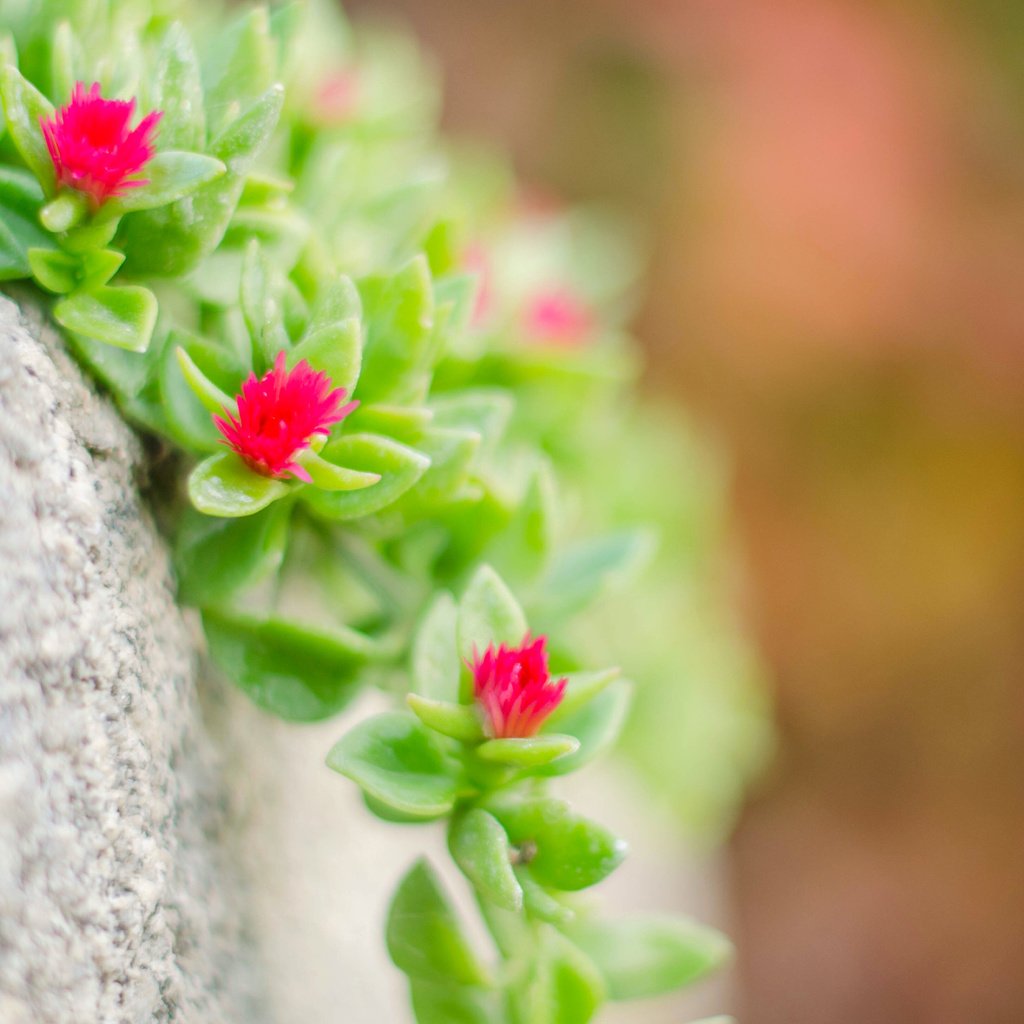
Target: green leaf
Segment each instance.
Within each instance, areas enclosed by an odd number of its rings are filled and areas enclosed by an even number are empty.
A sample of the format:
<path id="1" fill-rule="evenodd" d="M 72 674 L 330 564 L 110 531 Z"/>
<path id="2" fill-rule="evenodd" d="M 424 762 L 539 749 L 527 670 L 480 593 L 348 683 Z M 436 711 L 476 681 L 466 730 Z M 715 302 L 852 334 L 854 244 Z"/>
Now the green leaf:
<path id="1" fill-rule="evenodd" d="M 602 826 L 574 813 L 566 802 L 545 797 L 520 800 L 503 799 L 487 807 L 505 827 L 511 842 L 521 848 L 526 844 L 535 851 L 529 861 L 529 871 L 539 883 L 559 890 L 574 891 L 594 885 L 602 880 L 621 864 L 627 852 L 626 844 Z"/>
<path id="2" fill-rule="evenodd" d="M 425 820 L 442 817 L 452 809 L 459 789 L 458 768 L 445 754 L 438 738 L 409 714 L 393 712 L 375 716 L 359 723 L 336 743 L 327 756 L 328 766 L 355 782 L 365 793 L 394 810 Z"/>
<path id="3" fill-rule="evenodd" d="M 392 901 L 387 920 L 386 935 L 388 951 L 394 964 L 410 977 L 439 984 L 481 985 L 488 981 L 485 969 L 478 959 L 434 870 L 426 860 L 421 858 L 403 878 Z"/>
<path id="4" fill-rule="evenodd" d="M 232 175 L 245 176 L 268 140 L 279 119 L 284 97 L 284 89 L 279 83 L 271 86 L 240 116 L 229 124 L 211 143 L 209 153 L 224 162 Z M 244 182 L 240 180 L 238 195 Z"/>
<path id="5" fill-rule="evenodd" d="M 307 722 L 322 720 L 339 712 L 359 690 L 362 668 L 367 658 L 375 652 L 375 645 L 368 637 L 344 627 L 330 629 L 314 628 L 283 619 L 248 616 L 222 609 L 203 611 L 203 623 L 211 655 L 227 676 L 259 706 L 288 721 Z"/>
<path id="6" fill-rule="evenodd" d="M 173 349 L 183 376 L 197 398 L 208 412 L 218 415 L 233 414 L 235 410 L 235 400 L 210 380 L 199 368 L 184 347 L 178 344 Z"/>
<path id="7" fill-rule="evenodd" d="M 252 515 L 289 493 L 289 485 L 283 481 L 260 474 L 249 468 L 234 452 L 223 452 L 209 457 L 197 466 L 189 476 L 188 488 L 191 501 L 197 510 L 207 515 L 231 518 Z"/>
<path id="8" fill-rule="evenodd" d="M 207 64 L 205 78 L 206 108 L 211 134 L 216 134 L 244 106 L 270 86 L 274 76 L 276 47 L 271 36 L 267 9 L 261 6 L 248 12 L 232 25 L 215 42 L 211 49 L 211 59 Z"/>
<path id="9" fill-rule="evenodd" d="M 491 446 L 504 435 L 515 407 L 515 400 L 509 392 L 496 388 L 465 389 L 466 390 L 431 398 L 430 407 L 434 414 L 436 425 L 443 427 L 451 427 L 474 431 L 480 434 L 486 445 Z"/>
<path id="10" fill-rule="evenodd" d="M 345 390 L 347 396 L 351 395 L 359 378 L 361 362 L 361 325 L 357 317 L 350 318 L 320 327 L 307 334 L 295 347 L 290 355 L 289 363 L 292 367 L 300 360 L 306 360 L 315 370 L 327 373 L 334 386 Z"/>
<path id="11" fill-rule="evenodd" d="M 54 316 L 63 326 L 82 335 L 134 352 L 142 352 L 147 348 L 156 321 L 157 303 L 152 291 L 140 286 L 109 287 L 105 285 L 88 291 L 76 292 L 58 301 L 54 308 Z"/>
<path id="12" fill-rule="evenodd" d="M 475 752 L 486 761 L 512 766 L 529 768 L 542 766 L 575 752 L 580 746 L 580 741 L 571 735 L 546 734 L 525 738 L 502 738 L 487 740 Z"/>
<path id="13" fill-rule="evenodd" d="M 537 578 L 547 567 L 554 542 L 557 507 L 555 480 L 547 460 L 538 462 L 531 476 L 524 495 L 510 522 L 487 551 L 489 560 L 508 577 L 526 587 L 536 583 Z"/>
<path id="14" fill-rule="evenodd" d="M 578 543 L 562 552 L 553 563 L 544 580 L 543 589 L 544 596 L 534 609 L 542 619 L 560 619 L 580 610 L 611 585 L 615 581 L 638 569 L 650 555 L 653 549 L 652 537 L 645 531 L 631 530 L 617 532 L 591 540 Z"/>
<path id="15" fill-rule="evenodd" d="M 81 259 L 72 255 L 52 248 L 31 248 L 26 254 L 33 278 L 45 289 L 55 294 L 65 294 L 74 290 L 79 285 L 81 266 Z"/>
<path id="16" fill-rule="evenodd" d="M 602 692 L 621 675 L 621 669 L 614 667 L 598 671 L 573 673 L 564 676 L 567 684 L 561 700 L 548 719 L 546 724 L 553 725 L 573 714 Z"/>
<path id="17" fill-rule="evenodd" d="M 398 406 L 378 404 L 371 405 L 361 404 L 355 415 L 355 421 L 361 431 L 380 433 L 404 443 L 414 445 L 421 439 L 432 418 L 432 412 L 424 406 Z"/>
<path id="18" fill-rule="evenodd" d="M 520 645 L 527 632 L 527 623 L 521 608 L 515 598 L 494 570 L 485 565 L 478 569 L 463 593 L 459 606 L 458 627 L 458 649 L 462 660 L 470 659 L 475 651 L 482 652 L 491 644 Z"/>
<path id="19" fill-rule="evenodd" d="M 179 585 L 179 597 L 186 605 L 207 606 L 222 603 L 243 587 L 266 577 L 281 566 L 288 532 L 289 510 L 284 504 L 275 504 L 251 516 L 235 519 L 205 516 L 191 509 L 185 509 L 178 531 L 175 549 L 175 562 Z"/>
<path id="20" fill-rule="evenodd" d="M 116 217 L 126 213 L 156 208 L 179 200 L 226 173 L 226 165 L 214 157 L 192 152 L 166 150 L 158 153 L 146 164 L 143 170 L 147 184 L 129 189 L 124 195 L 111 200 L 105 205 L 101 217 Z"/>
<path id="21" fill-rule="evenodd" d="M 86 289 L 94 289 L 108 283 L 121 267 L 125 259 L 124 254 L 115 250 L 101 248 L 88 251 L 81 254 L 81 277 L 82 287 Z"/>
<path id="22" fill-rule="evenodd" d="M 359 282 L 367 333 L 364 343 L 361 394 L 366 401 L 409 401 L 425 387 L 434 323 L 434 306 L 430 275 L 425 257 L 418 255 L 390 278 L 374 277 Z"/>
<path id="23" fill-rule="evenodd" d="M 289 343 L 283 322 L 283 306 L 280 299 L 282 284 L 274 267 L 258 242 L 254 238 L 247 246 L 242 269 L 240 298 L 242 311 L 252 342 L 253 364 L 257 375 L 261 375 L 274 364 L 277 353 L 287 348 Z"/>
<path id="24" fill-rule="evenodd" d="M 601 975 L 583 952 L 552 926 L 543 926 L 533 976 L 524 989 L 515 992 L 514 1001 L 519 1004 L 520 1020 L 529 1024 L 587 1024 L 598 1010 L 605 997 L 604 984 Z"/>
<path id="25" fill-rule="evenodd" d="M 55 187 L 54 169 L 40 125 L 40 119 L 51 119 L 54 114 L 53 106 L 12 64 L 6 64 L 0 71 L 0 99 L 2 99 L 8 132 L 24 162 L 35 175 L 47 196 L 53 196 Z"/>
<path id="26" fill-rule="evenodd" d="M 41 208 L 39 215 L 39 220 L 47 230 L 53 233 L 62 233 L 70 230 L 82 222 L 88 214 L 88 204 L 85 196 L 80 193 L 72 191 L 63 191 Z"/>
<path id="27" fill-rule="evenodd" d="M 59 21 L 54 30 L 51 51 L 51 86 L 50 93 L 57 98 L 70 97 L 75 84 L 81 78 L 75 72 L 76 64 L 80 63 L 80 50 L 71 25 L 66 21 Z"/>
<path id="28" fill-rule="evenodd" d="M 359 293 L 351 278 L 345 275 L 340 275 L 327 278 L 320 283 L 312 307 L 308 332 L 312 334 L 319 329 L 354 318 L 361 319 L 362 305 Z"/>
<path id="29" fill-rule="evenodd" d="M 631 699 L 631 687 L 626 681 L 622 680 L 610 684 L 580 707 L 557 717 L 555 721 L 560 731 L 576 738 L 581 743 L 578 750 L 540 769 L 541 773 L 547 775 L 562 775 L 575 771 L 614 745 L 625 723 Z"/>
<path id="30" fill-rule="evenodd" d="M 422 438 L 417 444 L 417 449 L 430 459 L 430 467 L 423 477 L 411 491 L 402 507 L 422 513 L 448 501 L 466 481 L 472 464 L 480 445 L 481 438 L 479 433 L 456 428 L 439 428 L 431 425 L 424 432 Z"/>
<path id="31" fill-rule="evenodd" d="M 616 1000 L 629 1000 L 659 995 L 696 982 L 723 965 L 731 957 L 732 948 L 727 939 L 718 931 L 685 918 L 660 915 L 637 916 L 617 920 L 581 921 L 570 927 L 569 935 L 594 963 L 604 977 L 610 998 Z"/>
<path id="32" fill-rule="evenodd" d="M 451 701 L 458 697 L 460 666 L 456 636 L 458 616 L 457 607 L 451 595 L 443 591 L 435 599 L 424 616 L 413 641 L 411 659 L 412 681 L 415 692 L 431 700 Z"/>
<path id="33" fill-rule="evenodd" d="M 152 77 L 150 109 L 163 111 L 160 129 L 160 144 L 173 149 L 197 150 L 202 147 L 206 139 L 205 113 L 199 62 L 188 33 L 179 22 L 169 27 L 160 42 Z"/>
<path id="34" fill-rule="evenodd" d="M 224 416 L 237 413 L 235 401 L 220 385 L 224 385 L 234 391 L 239 387 L 244 371 L 240 361 L 231 345 L 177 329 L 170 331 L 163 349 L 160 364 L 159 390 L 171 434 L 177 443 L 188 450 L 200 453 L 224 452 L 224 438 L 213 422 L 213 415 Z"/>
<path id="35" fill-rule="evenodd" d="M 112 250 L 97 250 L 78 255 L 51 248 L 31 248 L 26 252 L 33 276 L 42 287 L 57 294 L 66 294 L 80 287 L 84 290 L 94 290 L 108 282 L 118 270 L 124 259 L 123 254 Z"/>
<path id="36" fill-rule="evenodd" d="M 337 465 L 323 458 L 310 449 L 306 449 L 298 455 L 297 460 L 309 473 L 314 485 L 326 491 L 335 492 L 343 492 L 360 490 L 377 484 L 381 479 L 381 474 L 356 470 Z"/>
<path id="37" fill-rule="evenodd" d="M 408 693 L 406 699 L 409 707 L 423 723 L 433 730 L 451 738 L 465 742 L 477 742 L 484 738 L 480 720 L 474 709 L 467 705 L 427 698 L 415 693 Z"/>
<path id="38" fill-rule="evenodd" d="M 448 840 L 451 853 L 455 861 L 483 898 L 505 910 L 517 912 L 522 909 L 523 893 L 512 866 L 512 853 L 507 834 L 497 819 L 482 809 L 476 808 L 453 820 Z"/>
<path id="39" fill-rule="evenodd" d="M 47 238 L 36 223 L 39 211 L 44 201 L 44 195 L 35 177 L 29 171 L 19 168 L 0 165 L 0 206 L 5 207 L 5 219 L 8 211 L 16 213 L 33 224 L 36 231 L 41 238 Z"/>
<path id="40" fill-rule="evenodd" d="M 441 983 L 434 983 L 413 977 L 410 981 L 410 997 L 417 1024 L 492 1024 L 497 1019 L 496 994 L 474 986 L 457 986 L 448 981 Z"/>
<path id="41" fill-rule="evenodd" d="M 52 246 L 52 240 L 38 224 L 38 213 L 43 197 L 37 181 L 27 172 L 14 168 L 0 166 L 0 280 L 14 280 L 30 276 L 31 272 L 28 251 L 35 247 L 48 248 Z"/>
<path id="42" fill-rule="evenodd" d="M 382 436 L 367 434 L 344 434 L 328 442 L 320 454 L 329 462 L 365 472 L 380 474 L 380 482 L 359 491 L 330 492 L 307 487 L 300 496 L 318 515 L 331 520 L 344 520 L 362 517 L 384 509 L 414 485 L 427 469 L 430 460 L 418 452 Z"/>

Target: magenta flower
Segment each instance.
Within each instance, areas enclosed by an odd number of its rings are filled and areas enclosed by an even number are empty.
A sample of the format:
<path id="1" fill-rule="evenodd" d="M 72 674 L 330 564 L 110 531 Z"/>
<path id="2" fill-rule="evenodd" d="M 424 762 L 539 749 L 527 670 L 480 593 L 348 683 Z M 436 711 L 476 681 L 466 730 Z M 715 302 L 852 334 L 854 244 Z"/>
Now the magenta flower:
<path id="1" fill-rule="evenodd" d="M 476 699 L 485 714 L 485 729 L 492 738 L 524 738 L 534 736 L 562 700 L 567 682 L 564 678 L 556 682 L 551 681 L 545 647 L 547 637 L 541 636 L 532 641 L 528 634 L 519 648 L 489 645 L 482 655 L 474 652 L 473 662 L 469 665 L 474 677 L 474 691 Z"/>
<path id="2" fill-rule="evenodd" d="M 95 82 L 87 92 L 84 83 L 80 82 L 74 86 L 70 102 L 55 113 L 51 120 L 40 119 L 40 124 L 54 167 L 58 186 L 72 188 L 88 196 L 94 211 L 110 198 L 121 195 L 128 189 L 146 184 L 145 180 L 134 177 L 154 155 L 153 138 L 162 112 L 149 113 L 133 130 L 129 128 L 136 101 L 108 100 L 100 97 L 100 85 Z"/>
<path id="3" fill-rule="evenodd" d="M 213 416 L 214 423 L 223 435 L 226 443 L 254 470 L 266 476 L 281 478 L 289 473 L 308 483 L 311 479 L 309 473 L 297 460 L 297 456 L 308 447 L 314 435 L 326 436 L 331 426 L 340 421 L 357 407 L 358 401 L 341 405 L 346 393 L 341 387 L 333 389 L 328 374 L 316 371 L 302 359 L 290 372 L 286 368 L 284 351 L 277 354 L 273 369 L 258 379 L 254 373 L 245 381 L 237 398 L 237 415 Z"/>
<path id="4" fill-rule="evenodd" d="M 592 313 L 588 306 L 573 292 L 566 288 L 553 287 L 539 292 L 528 302 L 524 315 L 525 328 L 530 337 L 540 341 L 568 345 L 578 344 L 585 340 L 592 328 Z"/>

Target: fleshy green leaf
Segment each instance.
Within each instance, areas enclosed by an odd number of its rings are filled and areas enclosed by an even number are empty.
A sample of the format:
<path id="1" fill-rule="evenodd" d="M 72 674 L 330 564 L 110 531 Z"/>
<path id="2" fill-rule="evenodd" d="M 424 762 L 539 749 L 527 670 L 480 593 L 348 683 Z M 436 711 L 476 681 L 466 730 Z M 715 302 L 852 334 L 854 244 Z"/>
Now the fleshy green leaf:
<path id="1" fill-rule="evenodd" d="M 45 289 L 56 294 L 65 294 L 74 290 L 79 284 L 81 265 L 80 259 L 71 254 L 51 248 L 31 248 L 26 254 L 33 278 Z"/>
<path id="2" fill-rule="evenodd" d="M 527 631 L 527 623 L 521 608 L 513 595 L 497 574 L 488 566 L 481 566 L 476 572 L 464 592 L 459 605 L 458 628 L 458 650 L 463 659 L 472 658 L 474 650 L 482 652 L 491 644 L 520 645 Z"/>
<path id="3" fill-rule="evenodd" d="M 417 449 L 430 459 L 430 468 L 409 494 L 402 506 L 421 513 L 449 500 L 466 481 L 469 471 L 480 445 L 481 438 L 478 433 L 457 428 L 440 428 L 431 426 L 425 430 L 421 441 L 417 442 Z"/>
<path id="4" fill-rule="evenodd" d="M 410 997 L 417 1024 L 494 1024 L 497 1012 L 495 994 L 479 987 L 455 985 L 448 981 L 444 983 L 433 983 L 413 977 L 410 981 Z"/>
<path id="5" fill-rule="evenodd" d="M 181 24 L 175 23 L 168 28 L 160 43 L 153 74 L 151 93 L 151 109 L 164 111 L 159 132 L 161 145 L 176 149 L 195 150 L 202 146 L 206 138 L 205 114 L 198 59 L 188 34 Z"/>
<path id="6" fill-rule="evenodd" d="M 327 756 L 327 766 L 353 780 L 369 796 L 395 810 L 422 820 L 440 817 L 451 811 L 459 789 L 457 766 L 447 758 L 437 737 L 409 714 L 394 712 L 375 716 L 359 723 L 336 743 Z"/>
<path id="7" fill-rule="evenodd" d="M 188 488 L 191 501 L 197 510 L 207 515 L 232 518 L 251 515 L 287 494 L 290 488 L 284 481 L 260 474 L 251 469 L 233 452 L 224 452 L 211 456 L 198 465 L 190 474 Z"/>
<path id="8" fill-rule="evenodd" d="M 475 711 L 468 705 L 430 699 L 415 693 L 409 693 L 406 699 L 409 707 L 423 723 L 433 730 L 451 738 L 466 742 L 478 742 L 484 737 L 480 720 Z"/>
<path id="9" fill-rule="evenodd" d="M 357 491 L 378 484 L 381 478 L 380 474 L 356 470 L 337 465 L 323 458 L 311 449 L 305 449 L 296 459 L 309 473 L 314 485 L 326 491 L 335 492 Z"/>
<path id="10" fill-rule="evenodd" d="M 458 616 L 457 606 L 449 593 L 443 591 L 436 598 L 424 616 L 413 640 L 411 662 L 413 686 L 417 693 L 431 700 L 452 701 L 457 697 L 460 668 L 456 636 Z"/>
<path id="11" fill-rule="evenodd" d="M 457 915 L 434 870 L 425 859 L 420 859 L 401 881 L 390 907 L 386 931 L 388 952 L 396 966 L 410 977 L 440 984 L 480 985 L 486 983 L 487 976 L 459 922 Z"/>
<path id="12" fill-rule="evenodd" d="M 381 478 L 378 483 L 358 491 L 328 492 L 308 487 L 302 493 L 302 498 L 317 513 L 327 519 L 340 520 L 358 518 L 384 509 L 414 485 L 427 469 L 430 461 L 419 452 L 379 435 L 361 434 L 344 434 L 328 442 L 320 454 L 330 462 L 364 472 L 379 474 Z"/>
<path id="13" fill-rule="evenodd" d="M 569 933 L 572 939 L 591 959 L 605 978 L 610 999 L 627 1000 L 656 996 L 696 982 L 723 965 L 731 955 L 731 945 L 719 931 L 685 918 L 650 914 L 615 920 L 581 921 L 571 927 Z"/>
<path id="14" fill-rule="evenodd" d="M 206 108 L 211 134 L 216 134 L 239 108 L 250 102 L 270 86 L 273 79 L 276 47 L 270 33 L 268 13 L 265 7 L 260 6 L 248 12 L 226 30 L 212 48 L 212 56 L 206 71 Z"/>
<path id="15" fill-rule="evenodd" d="M 257 241 L 253 238 L 247 247 L 242 269 L 240 298 L 242 311 L 251 338 L 254 368 L 259 376 L 274 363 L 277 352 L 288 347 L 288 341 L 283 322 L 283 307 L 280 301 L 282 284 L 274 267 Z"/>
<path id="16" fill-rule="evenodd" d="M 235 519 L 205 516 L 189 508 L 184 512 L 178 532 L 175 550 L 180 599 L 187 604 L 205 606 L 221 603 L 243 587 L 265 577 L 281 565 L 288 531 L 289 511 L 283 504 L 275 504 L 251 516 Z"/>
<path id="17" fill-rule="evenodd" d="M 91 290 L 74 293 L 58 301 L 54 308 L 54 316 L 63 326 L 84 336 L 135 352 L 146 351 L 157 317 L 157 302 L 152 292 L 142 286 L 124 286 L 118 287 L 102 286 Z"/>
<path id="18" fill-rule="evenodd" d="M 533 976 L 522 990 L 515 990 L 514 998 L 520 1005 L 521 1019 L 532 1024 L 587 1024 L 598 1010 L 605 997 L 604 983 L 600 974 L 584 953 L 563 935 L 551 926 L 542 926 L 536 969 Z"/>
<path id="19" fill-rule="evenodd" d="M 652 537 L 645 531 L 632 530 L 618 532 L 576 544 L 560 553 L 551 565 L 543 584 L 543 597 L 534 610 L 546 621 L 553 618 L 560 619 L 581 609 L 617 580 L 624 578 L 639 568 L 651 554 L 653 547 Z"/>
<path id="20" fill-rule="evenodd" d="M 54 169 L 40 126 L 40 119 L 52 119 L 55 109 L 42 93 L 23 77 L 15 66 L 8 64 L 0 69 L 0 96 L 2 100 L 9 134 L 26 165 L 36 176 L 45 194 L 52 197 L 55 188 Z"/>
<path id="21" fill-rule="evenodd" d="M 364 663 L 375 651 L 374 641 L 355 631 L 340 626 L 333 629 L 315 628 L 275 617 L 263 618 L 216 609 L 203 611 L 204 629 L 212 657 L 230 679 L 258 705 L 286 720 L 304 722 L 324 719 L 340 711 L 358 691 Z"/>
<path id="22" fill-rule="evenodd" d="M 297 344 L 290 355 L 289 365 L 293 366 L 300 360 L 306 360 L 315 370 L 327 373 L 333 386 L 344 389 L 347 396 L 351 396 L 359 377 L 361 361 L 361 328 L 359 318 L 352 317 L 315 329 Z"/>
<path id="23" fill-rule="evenodd" d="M 434 306 L 429 269 L 424 256 L 417 256 L 390 278 L 368 278 L 360 283 L 367 333 L 364 343 L 362 397 L 368 401 L 400 401 L 412 399 L 424 386 L 434 323 Z"/>
<path id="24" fill-rule="evenodd" d="M 604 690 L 621 675 L 620 669 L 614 667 L 598 671 L 573 673 L 564 676 L 567 684 L 561 700 L 546 722 L 549 726 L 554 725 L 580 709 Z"/>
<path id="25" fill-rule="evenodd" d="M 401 442 L 415 446 L 432 420 L 433 413 L 427 408 L 420 406 L 399 406 L 378 404 L 370 405 L 361 404 L 355 415 L 360 430 L 384 434 Z"/>
<path id="26" fill-rule="evenodd" d="M 630 685 L 624 679 L 612 683 L 577 709 L 558 716 L 555 720 L 559 731 L 575 737 L 581 743 L 578 750 L 538 770 L 544 775 L 561 775 L 575 771 L 614 745 L 626 721 L 631 695 Z"/>
<path id="27" fill-rule="evenodd" d="M 603 827 L 575 813 L 566 802 L 550 798 L 533 798 L 522 800 L 503 800 L 487 807 L 505 827 L 511 842 L 520 848 L 527 844 L 535 851 L 529 862 L 529 870 L 535 879 L 546 886 L 565 891 L 574 891 L 594 885 L 613 871 L 624 859 L 627 848 L 625 843 Z"/>
<path id="28" fill-rule="evenodd" d="M 63 191 L 41 209 L 39 216 L 40 221 L 47 230 L 53 233 L 62 233 L 70 230 L 82 222 L 88 214 L 88 206 L 85 196 L 73 191 Z"/>
<path id="29" fill-rule="evenodd" d="M 186 381 L 197 398 L 208 412 L 218 415 L 234 412 L 235 400 L 207 377 L 200 369 L 183 346 L 179 344 L 174 346 L 174 353 Z"/>
<path id="30" fill-rule="evenodd" d="M 155 208 L 177 201 L 225 174 L 226 166 L 216 158 L 198 153 L 181 151 L 165 150 L 156 154 L 144 167 L 144 173 L 147 184 L 129 189 L 121 196 L 112 200 L 103 207 L 102 216 L 116 217 L 124 213 Z"/>
<path id="31" fill-rule="evenodd" d="M 449 835 L 449 847 L 455 861 L 483 898 L 507 911 L 519 911 L 522 907 L 523 893 L 511 864 L 512 853 L 507 834 L 497 819 L 482 809 L 475 808 L 454 820 Z"/>
<path id="32" fill-rule="evenodd" d="M 572 736 L 555 734 L 546 734 L 525 738 L 499 738 L 486 741 L 477 748 L 476 753 L 485 760 L 495 763 L 528 768 L 543 766 L 575 752 L 580 746 L 579 740 Z"/>

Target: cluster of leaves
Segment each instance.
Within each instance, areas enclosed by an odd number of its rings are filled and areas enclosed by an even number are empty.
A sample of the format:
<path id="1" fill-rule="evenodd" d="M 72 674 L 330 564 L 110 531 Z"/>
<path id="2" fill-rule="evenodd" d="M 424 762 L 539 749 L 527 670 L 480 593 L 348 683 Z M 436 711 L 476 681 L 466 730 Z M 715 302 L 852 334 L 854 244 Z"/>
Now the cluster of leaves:
<path id="1" fill-rule="evenodd" d="M 574 769 L 614 743 L 626 719 L 631 688 L 612 673 L 586 672 L 596 650 L 616 661 L 632 656 L 629 639 L 609 651 L 603 623 L 636 618 L 617 584 L 636 575 L 653 546 L 650 532 L 634 525 L 651 510 L 667 531 L 678 530 L 664 461 L 648 449 L 653 435 L 628 395 L 637 360 L 622 326 L 636 269 L 618 232 L 599 219 L 530 204 L 493 163 L 444 151 L 435 130 L 436 90 L 415 49 L 394 36 L 353 35 L 329 2 L 244 8 L 228 21 L 217 5 L 154 0 L 1 0 L 0 280 L 30 279 L 53 298 L 52 312 L 80 360 L 107 386 L 131 423 L 168 441 L 179 454 L 182 486 L 171 513 L 181 600 L 199 609 L 213 661 L 259 705 L 290 721 L 334 716 L 366 685 L 409 696 L 408 708 L 359 725 L 333 749 L 328 763 L 360 784 L 370 809 L 390 821 L 447 820 L 453 857 L 473 885 L 495 940 L 499 968 L 485 966 L 463 935 L 431 867 L 419 863 L 400 886 L 387 930 L 392 959 L 408 976 L 419 1021 L 583 1022 L 603 1000 L 649 994 L 688 982 L 719 961 L 724 943 L 698 927 L 659 919 L 596 924 L 568 895 L 601 880 L 623 856 L 621 843 L 546 793 L 547 780 Z M 225 446 L 212 417 L 233 414 L 243 381 L 265 374 L 282 352 L 291 367 L 302 361 L 359 400 L 358 408 L 300 455 L 308 481 L 262 473 Z M 145 182 L 96 207 L 59 182 L 40 127 L 82 81 L 163 116 Z M 487 738 L 465 682 L 467 643 L 521 642 L 528 627 L 551 638 L 553 664 L 571 683 L 549 731 L 527 739 Z M 700 814 L 712 818 L 743 785 L 737 751 L 754 748 L 741 684 L 720 700 L 708 685 L 686 693 L 710 696 L 720 723 L 702 775 L 723 764 L 731 781 L 704 801 Z M 644 632 L 641 660 L 675 687 L 676 625 Z M 671 570 L 658 591 L 667 608 L 700 615 L 701 605 L 676 601 Z M 571 332 L 536 312 L 570 296 Z M 621 482 L 618 466 L 647 466 Z"/>

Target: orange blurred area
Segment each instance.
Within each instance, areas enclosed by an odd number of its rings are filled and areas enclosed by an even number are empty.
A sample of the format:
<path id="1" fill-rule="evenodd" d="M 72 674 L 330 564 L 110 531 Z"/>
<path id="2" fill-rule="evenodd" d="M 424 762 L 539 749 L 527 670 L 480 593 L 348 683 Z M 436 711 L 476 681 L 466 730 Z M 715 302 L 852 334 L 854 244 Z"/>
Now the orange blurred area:
<path id="1" fill-rule="evenodd" d="M 1016 0 L 981 0 L 973 5 L 851 0 L 521 0 L 363 0 L 348 7 L 361 14 L 400 13 L 437 55 L 445 75 L 448 128 L 510 148 L 524 177 L 575 200 L 605 199 L 630 211 L 647 230 L 654 253 L 638 330 L 650 353 L 649 385 L 674 392 L 723 443 L 734 466 L 733 507 L 748 573 L 746 617 L 764 652 L 776 689 L 780 756 L 750 802 L 731 845 L 742 1021 L 749 1024 L 1010 1024 L 1024 1018 L 1024 486 L 1024 14 Z"/>

